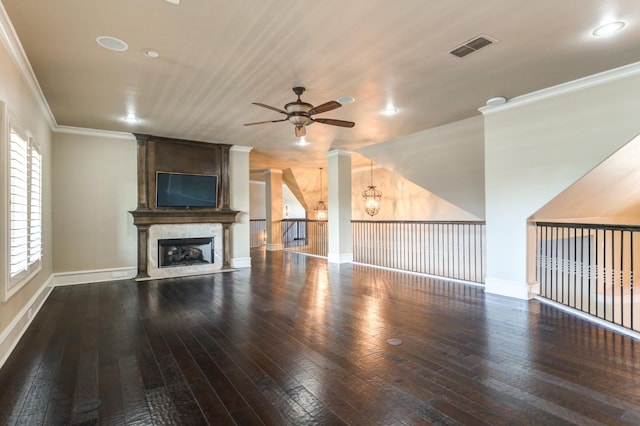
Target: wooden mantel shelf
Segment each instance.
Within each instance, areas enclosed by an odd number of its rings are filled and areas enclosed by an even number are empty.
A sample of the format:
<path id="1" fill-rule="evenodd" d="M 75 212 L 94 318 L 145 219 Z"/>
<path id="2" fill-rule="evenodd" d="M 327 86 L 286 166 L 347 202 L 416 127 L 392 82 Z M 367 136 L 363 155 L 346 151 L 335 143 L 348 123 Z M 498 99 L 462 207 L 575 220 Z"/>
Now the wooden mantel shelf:
<path id="1" fill-rule="evenodd" d="M 134 219 L 134 226 L 144 225 L 169 224 L 215 223 L 234 223 L 237 215 L 240 211 L 224 210 L 200 209 L 192 208 L 194 209 L 158 209 L 154 210 L 148 209 L 138 209 L 130 212 Z"/>

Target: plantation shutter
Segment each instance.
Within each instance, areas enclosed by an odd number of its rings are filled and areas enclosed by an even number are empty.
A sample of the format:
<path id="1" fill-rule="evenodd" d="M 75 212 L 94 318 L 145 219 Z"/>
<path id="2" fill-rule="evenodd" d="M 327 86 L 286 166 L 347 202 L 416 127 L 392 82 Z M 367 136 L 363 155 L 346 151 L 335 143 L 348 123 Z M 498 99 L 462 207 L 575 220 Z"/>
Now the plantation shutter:
<path id="1" fill-rule="evenodd" d="M 28 141 L 11 129 L 10 134 L 10 186 L 9 190 L 10 218 L 10 276 L 13 278 L 21 272 L 26 271 L 28 267 L 28 227 L 29 223 L 28 212 L 28 158 Z"/>
<path id="2" fill-rule="evenodd" d="M 30 157 L 31 161 L 29 170 L 31 175 L 30 178 L 30 193 L 29 220 L 29 241 L 28 246 L 29 264 L 32 264 L 40 260 L 42 247 L 42 231 L 41 186 L 42 181 L 41 176 L 41 155 L 37 148 L 32 144 L 30 149 L 31 153 Z"/>

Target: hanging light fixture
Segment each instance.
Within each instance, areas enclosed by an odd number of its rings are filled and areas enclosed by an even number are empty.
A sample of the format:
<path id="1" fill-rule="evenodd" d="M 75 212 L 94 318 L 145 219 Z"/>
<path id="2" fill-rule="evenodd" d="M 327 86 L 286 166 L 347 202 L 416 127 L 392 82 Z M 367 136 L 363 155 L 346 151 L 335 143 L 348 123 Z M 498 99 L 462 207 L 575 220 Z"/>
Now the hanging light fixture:
<path id="1" fill-rule="evenodd" d="M 315 205 L 314 209 L 317 220 L 326 220 L 328 216 L 328 210 L 326 205 L 322 198 L 323 189 L 322 184 L 322 168 L 319 168 L 320 178 L 320 201 Z"/>
<path id="2" fill-rule="evenodd" d="M 373 164 L 371 160 L 370 179 L 370 184 L 367 190 L 363 191 L 362 195 L 365 201 L 365 212 L 371 216 L 375 216 L 379 212 L 380 206 L 380 201 L 383 193 L 375 188 L 377 187 L 373 185 Z"/>

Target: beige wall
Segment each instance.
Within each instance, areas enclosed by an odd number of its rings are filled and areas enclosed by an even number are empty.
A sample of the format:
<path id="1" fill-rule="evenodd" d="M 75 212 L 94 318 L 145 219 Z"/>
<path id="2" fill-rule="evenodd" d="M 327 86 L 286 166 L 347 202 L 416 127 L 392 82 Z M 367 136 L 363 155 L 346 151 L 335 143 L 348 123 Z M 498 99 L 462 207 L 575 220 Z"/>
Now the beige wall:
<path id="1" fill-rule="evenodd" d="M 52 248 L 52 167 L 51 119 L 46 108 L 27 83 L 5 48 L 5 44 L 0 43 L 0 101 L 5 103 L 11 116 L 18 120 L 24 130 L 28 132 L 40 146 L 43 162 L 43 248 L 42 269 L 32 280 L 23 287 L 6 302 L 0 302 L 0 337 L 4 338 L 13 320 L 19 320 L 18 316 L 38 294 L 51 277 L 53 253 Z M 0 199 L 1 204 L 0 213 L 0 223 L 4 224 L 7 220 L 6 214 L 7 198 L 3 195 Z M 6 184 L 5 180 L 7 164 L 3 158 L 0 162 L 0 171 L 2 178 L 2 185 Z M 2 360 L 7 350 L 4 339 L 0 339 L 0 360 Z M 4 270 L 0 279 L 0 285 L 5 286 Z M 6 232 L 3 227 L 2 234 Z M 2 246 L 1 250 L 7 250 Z"/>
<path id="2" fill-rule="evenodd" d="M 370 168 L 364 168 L 353 169 L 351 179 L 352 185 L 351 196 L 352 220 L 415 220 L 419 221 L 440 220 L 466 220 L 473 221 L 482 219 L 419 186 L 396 173 L 374 164 L 373 178 L 374 184 L 383 194 L 380 211 L 374 218 L 364 212 L 362 193 L 368 187 L 370 180 Z M 317 169 L 294 169 L 295 181 L 301 183 L 300 190 L 311 210 L 307 212 L 309 218 L 314 219 L 313 207 L 320 198 L 320 188 L 319 173 Z M 264 219 L 265 215 L 264 182 L 251 182 L 251 219 Z M 328 186 L 326 170 L 323 170 L 324 201 L 327 202 L 327 192 Z M 303 217 L 304 208 L 298 204 L 301 213 L 300 217 Z M 286 186 L 283 190 L 283 204 L 285 201 Z M 289 198 L 289 203 L 296 204 L 294 198 Z"/>
<path id="3" fill-rule="evenodd" d="M 436 220 L 481 220 L 481 219 L 426 190 L 397 174 L 382 167 L 373 167 L 373 184 L 382 192 L 381 207 L 379 213 L 373 217 L 369 216 L 364 210 L 364 202 L 362 196 L 362 192 L 367 189 L 370 183 L 371 170 L 364 170 L 354 171 L 352 178 L 352 220 L 419 220 L 423 221 Z"/>
<path id="4" fill-rule="evenodd" d="M 56 132 L 54 136 L 53 170 L 54 222 L 54 269 L 56 273 L 74 271 L 88 271 L 114 268 L 135 267 L 137 263 L 137 233 L 131 216 L 128 212 L 137 208 L 136 142 L 133 136 L 121 138 L 87 134 L 73 134 Z"/>

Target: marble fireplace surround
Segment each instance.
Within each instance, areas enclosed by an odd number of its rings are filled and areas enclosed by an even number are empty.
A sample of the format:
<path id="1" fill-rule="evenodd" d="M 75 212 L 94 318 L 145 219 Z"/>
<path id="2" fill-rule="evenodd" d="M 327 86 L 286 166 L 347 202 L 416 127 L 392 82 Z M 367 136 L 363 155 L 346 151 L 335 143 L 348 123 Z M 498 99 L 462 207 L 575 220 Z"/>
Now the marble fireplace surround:
<path id="1" fill-rule="evenodd" d="M 149 228 L 147 270 L 150 279 L 192 275 L 216 272 L 222 270 L 223 260 L 223 248 L 222 244 L 223 236 L 223 229 L 222 224 L 210 224 L 205 223 L 201 224 L 176 224 L 154 225 Z M 185 266 L 159 267 L 158 251 L 158 241 L 164 239 L 189 238 L 208 238 L 213 236 L 213 262 L 208 264 L 197 264 Z"/>

